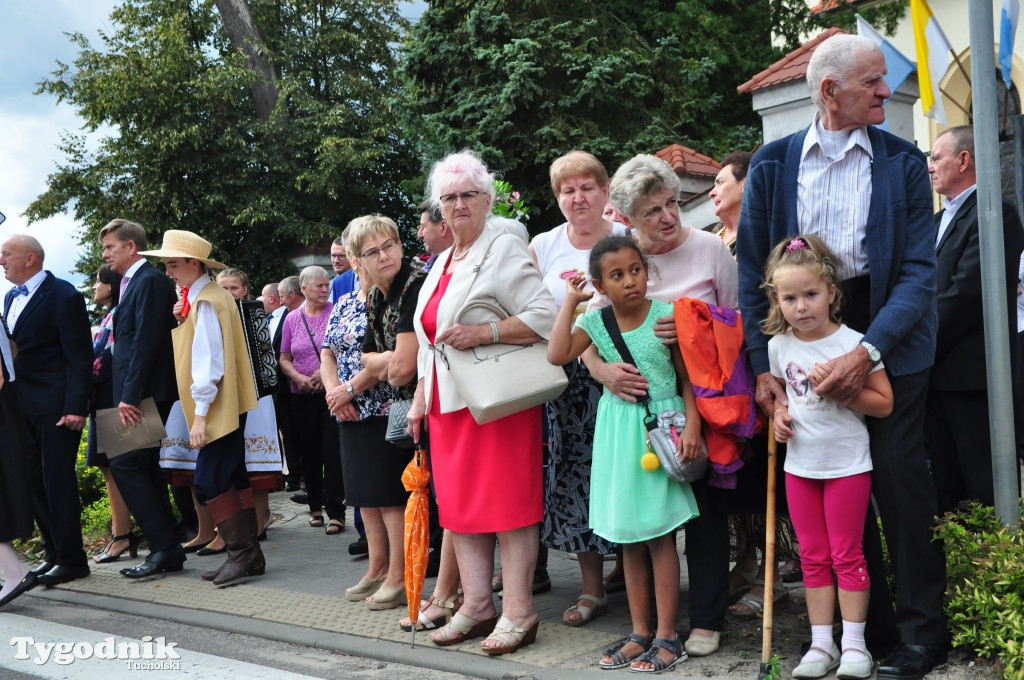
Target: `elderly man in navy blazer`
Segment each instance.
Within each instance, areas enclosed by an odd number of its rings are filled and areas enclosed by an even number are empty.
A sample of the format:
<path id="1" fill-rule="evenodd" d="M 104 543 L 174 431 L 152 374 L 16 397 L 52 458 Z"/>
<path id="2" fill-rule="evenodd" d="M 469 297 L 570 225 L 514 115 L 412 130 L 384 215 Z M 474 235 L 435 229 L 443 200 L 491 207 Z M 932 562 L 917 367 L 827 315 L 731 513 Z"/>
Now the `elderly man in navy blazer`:
<path id="1" fill-rule="evenodd" d="M 101 228 L 99 235 L 103 248 L 103 256 L 114 272 L 122 275 L 121 294 L 114 318 L 113 391 L 123 426 L 135 425 L 142 417 L 141 402 L 152 397 L 164 423 L 178 394 L 174 367 L 171 331 L 177 324 L 173 315 L 173 307 L 177 299 L 174 285 L 165 274 L 151 265 L 139 252 L 147 248 L 146 233 L 140 224 L 117 218 Z M 186 554 L 175 535 L 176 523 L 170 503 L 167 486 L 159 466 L 159 446 L 134 450 L 110 460 L 111 471 L 128 508 L 134 516 L 150 546 L 150 554 L 143 563 L 120 571 L 128 578 L 141 578 L 161 572 L 181 571 Z"/>
<path id="2" fill-rule="evenodd" d="M 981 261 L 973 129 L 968 125 L 946 129 L 933 143 L 929 165 L 934 191 L 944 197 L 944 209 L 935 215 L 936 291 L 938 330 L 934 365 L 930 377 L 926 418 L 926 443 L 941 512 L 954 510 L 959 501 L 974 499 L 993 506 L 994 501 L 982 294 Z M 1015 305 L 1018 267 L 1024 243 L 1024 233 L 1015 207 L 1004 200 L 1002 214 L 1005 287 L 1001 300 L 1005 303 L 1008 322 L 1004 330 L 1013 349 L 1016 345 Z"/>
<path id="3" fill-rule="evenodd" d="M 785 392 L 768 372 L 767 341 L 758 323 L 767 317 L 768 299 L 761 285 L 768 252 L 785 237 L 804 232 L 820 236 L 837 255 L 842 286 L 842 321 L 865 336 L 856 349 L 825 364 L 830 374 L 813 388 L 818 395 L 845 404 L 858 394 L 869 371 L 883 359 L 895 397 L 894 411 L 888 419 L 867 418 L 873 467 L 872 485 L 897 582 L 895 634 L 884 574 L 879 571 L 877 528 L 872 521 L 865 528 L 865 548 L 872 589 L 866 637 L 880 655 L 895 643 L 899 646 L 880 663 L 876 676 L 883 680 L 917 680 L 946 660 L 948 640 L 944 610 L 945 566 L 941 545 L 932 539 L 931 524 L 938 507 L 924 449 L 924 410 L 936 336 L 934 229 L 926 160 L 915 146 L 875 127 L 885 121 L 884 102 L 891 94 L 882 77 L 887 73 L 883 53 L 868 39 L 840 33 L 820 43 L 808 64 L 807 80 L 818 112 L 808 129 L 765 145 L 752 159 L 746 182 L 737 239 L 741 307 L 748 351 L 758 382 L 758 403 L 771 418 L 773 397 L 787 404 Z M 840 677 L 870 677 L 871 657 L 844 653 L 841 660 L 812 649 L 805 658 L 824 672 L 838 665 Z"/>
<path id="4" fill-rule="evenodd" d="M 28 436 L 30 486 L 33 496 L 33 509 L 45 552 L 44 562 L 33 571 L 42 585 L 52 586 L 90 575 L 81 535 L 81 510 L 75 466 L 79 442 L 88 411 L 93 356 L 89 320 L 83 295 L 70 284 L 43 270 L 44 253 L 39 241 L 29 235 L 14 235 L 0 245 L 0 262 L 6 278 L 16 286 L 5 297 L 3 309 L 19 352 L 15 358 L 16 386 Z"/>

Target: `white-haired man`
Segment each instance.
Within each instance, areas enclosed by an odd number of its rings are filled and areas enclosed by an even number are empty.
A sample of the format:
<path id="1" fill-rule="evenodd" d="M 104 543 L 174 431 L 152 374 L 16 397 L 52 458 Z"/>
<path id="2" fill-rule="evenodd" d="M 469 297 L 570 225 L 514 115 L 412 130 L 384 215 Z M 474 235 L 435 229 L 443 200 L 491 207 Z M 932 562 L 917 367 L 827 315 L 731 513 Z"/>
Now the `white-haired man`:
<path id="1" fill-rule="evenodd" d="M 758 323 L 767 316 L 768 300 L 760 286 L 768 253 L 780 240 L 798 233 L 818 234 L 837 255 L 843 287 L 842 321 L 865 336 L 854 350 L 827 363 L 828 377 L 814 387 L 818 395 L 847 404 L 860 390 L 870 369 L 884 358 L 895 398 L 894 412 L 888 419 L 867 418 L 873 463 L 872 488 L 880 512 L 897 581 L 896 620 L 898 639 L 887 620 L 884 572 L 878 569 L 877 535 L 871 512 L 865 527 L 865 550 L 872 584 L 868 639 L 877 649 L 898 642 L 900 646 L 879 665 L 878 678 L 920 678 L 945 659 L 948 640 L 943 609 L 945 567 L 941 546 L 932 540 L 930 525 L 938 507 L 924 448 L 924 407 L 936 336 L 934 231 L 927 163 L 916 146 L 874 127 L 885 120 L 884 102 L 891 94 L 883 80 L 887 68 L 881 50 L 864 38 L 841 33 L 819 44 L 808 66 L 807 80 L 818 111 L 810 128 L 764 146 L 752 160 L 747 179 L 737 241 L 741 306 L 749 354 L 758 380 L 758 404 L 772 418 L 772 398 L 787 404 L 785 392 L 768 371 L 767 339 Z M 830 627 L 816 626 L 811 595 L 807 596 L 813 647 L 801 661 L 824 672 L 798 677 L 820 677 L 838 665 L 840 677 L 870 677 L 870 656 L 849 651 L 845 631 L 841 661 L 836 656 Z"/>

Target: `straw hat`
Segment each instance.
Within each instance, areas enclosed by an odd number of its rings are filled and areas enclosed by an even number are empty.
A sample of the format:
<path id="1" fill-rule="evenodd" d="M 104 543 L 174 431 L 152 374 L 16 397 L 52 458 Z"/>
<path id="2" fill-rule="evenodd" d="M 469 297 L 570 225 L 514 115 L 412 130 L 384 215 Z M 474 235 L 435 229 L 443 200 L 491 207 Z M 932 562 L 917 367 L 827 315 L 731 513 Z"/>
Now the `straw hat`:
<path id="1" fill-rule="evenodd" d="M 170 258 L 184 258 L 197 259 L 210 267 L 219 268 L 225 268 L 229 266 L 208 258 L 213 246 L 209 242 L 192 232 L 180 230 L 168 230 L 164 233 L 161 248 L 157 250 L 142 251 L 138 254 L 157 257 Z"/>

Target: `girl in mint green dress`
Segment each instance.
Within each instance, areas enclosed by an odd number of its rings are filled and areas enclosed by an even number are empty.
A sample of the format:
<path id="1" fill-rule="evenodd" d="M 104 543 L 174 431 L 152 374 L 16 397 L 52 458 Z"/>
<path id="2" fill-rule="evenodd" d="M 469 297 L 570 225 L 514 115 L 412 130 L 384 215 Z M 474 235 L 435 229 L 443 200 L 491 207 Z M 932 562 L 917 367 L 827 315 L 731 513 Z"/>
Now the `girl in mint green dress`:
<path id="1" fill-rule="evenodd" d="M 591 477 L 590 522 L 596 534 L 622 545 L 627 593 L 634 634 L 606 653 L 599 664 L 602 668 L 617 668 L 639 662 L 643 654 L 628 654 L 641 647 L 661 654 L 659 671 L 685 660 L 674 631 L 678 596 L 679 564 L 673 531 L 699 514 L 690 485 L 672 480 L 660 466 L 647 470 L 640 463 L 647 450 L 644 406 L 624 401 L 605 389 L 598 406 Z M 699 455 L 701 421 L 696 408 L 696 401 L 677 345 L 665 346 L 653 332 L 657 318 L 672 314 L 671 304 L 646 299 L 647 271 L 645 258 L 630 237 L 610 236 L 597 243 L 591 253 L 590 274 L 594 288 L 610 300 L 620 330 L 641 374 L 649 381 L 650 411 L 655 414 L 668 409 L 686 412 L 687 422 L 678 442 L 677 454 L 682 461 L 693 460 Z M 574 309 L 593 294 L 583 289 L 586 279 L 580 273 L 567 279 L 567 292 L 548 345 L 548 360 L 559 367 L 577 358 L 593 343 L 607 362 L 622 362 L 602 321 L 600 310 L 589 311 L 573 326 Z M 658 621 L 657 636 L 649 631 L 651 582 L 646 566 L 648 551 L 653 564 Z"/>

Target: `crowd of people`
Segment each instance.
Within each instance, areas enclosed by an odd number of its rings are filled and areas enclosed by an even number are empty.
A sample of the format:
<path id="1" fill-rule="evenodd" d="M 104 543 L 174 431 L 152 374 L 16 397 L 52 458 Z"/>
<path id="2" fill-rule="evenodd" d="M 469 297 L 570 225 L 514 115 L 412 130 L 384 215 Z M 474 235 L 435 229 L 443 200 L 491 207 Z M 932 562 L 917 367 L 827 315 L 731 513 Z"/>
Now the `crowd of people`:
<path id="1" fill-rule="evenodd" d="M 945 659 L 949 638 L 943 611 L 944 557 L 929 528 L 936 515 L 971 499 L 993 504 L 972 129 L 956 127 L 937 136 L 929 160 L 912 145 L 874 127 L 884 121 L 885 57 L 866 39 L 839 34 L 817 46 L 806 75 L 817 112 L 809 128 L 750 153 L 727 155 L 711 193 L 720 223 L 708 231 L 681 224 L 679 178 L 665 160 L 639 154 L 610 174 L 595 156 L 573 150 L 550 165 L 551 190 L 566 222 L 529 240 L 524 228 L 493 216 L 494 174 L 469 150 L 445 156 L 430 170 L 418 233 L 429 260 L 406 257 L 397 223 L 379 214 L 354 218 L 330 247 L 335 279 L 317 265 L 262 288 L 265 333 L 273 349 L 279 386 L 261 395 L 237 303 L 251 298 L 247 274 L 210 258 L 214 246 L 194 233 L 169 229 L 153 251 L 141 225 L 116 218 L 99 232 L 106 264 L 97 271 L 93 297 L 106 314 L 92 335 L 82 294 L 43 269 L 44 252 L 32 236 L 13 236 L 3 243 L 0 264 L 15 287 L 5 299 L 0 417 L 7 439 L 0 455 L 0 565 L 6 576 L 0 606 L 39 584 L 50 586 L 88 576 L 74 466 L 80 431 L 89 418 L 88 463 L 102 469 L 112 513 L 111 538 L 93 562 L 107 563 L 139 548 L 131 517 L 150 548 L 145 561 L 120 571 L 128 579 L 181 570 L 188 553 L 228 555 L 222 566 L 201 576 L 219 586 L 263 574 L 268 567 L 259 544 L 272 521 L 266 494 L 285 488 L 308 509 L 308 525 L 338 536 L 352 508 L 360 537 L 348 551 L 368 554 L 366 574 L 344 594 L 372 610 L 391 610 L 404 603 L 404 470 L 413 452 L 388 435 L 393 408 L 407 408 L 407 432 L 429 451 L 436 530 L 431 540 L 432 592 L 400 627 L 427 631 L 440 647 L 478 638 L 487 654 L 508 654 L 537 640 L 539 618 L 532 596 L 551 582 L 542 573 L 547 549 L 574 553 L 583 587 L 561 616 L 565 626 L 585 626 L 607 609 L 607 591 L 625 585 L 633 631 L 594 661 L 599 668 L 659 673 L 718 650 L 728 616 L 755 617 L 765 606 L 763 487 L 769 421 L 783 449 L 782 576 L 804 580 L 811 640 L 792 677 L 920 678 Z M 569 381 L 560 397 L 492 420 L 474 417 L 444 352 L 541 343 Z M 708 458 L 707 474 L 690 482 L 669 478 L 646 432 L 662 410 L 686 415 L 670 444 L 682 464 Z M 135 441 L 128 452 L 104 451 L 101 434 L 109 412 L 125 429 L 156 413 L 167 429 L 163 441 Z M 1008 314 L 1015 304 L 1024 232 L 1012 205 L 1003 209 Z M 45 560 L 29 572 L 8 544 L 30 533 L 33 517 L 42 538 Z M 687 639 L 677 635 L 680 531 L 685 535 L 689 598 Z M 896 587 L 893 603 L 886 581 L 875 507 L 880 516 Z M 170 497 L 195 533 L 182 544 Z M 836 598 L 843 623 L 841 640 L 832 639 Z M 933 215 L 932 188 L 945 199 L 945 210 Z M 614 554 L 618 565 L 607 577 L 602 565 Z M 785 605 L 786 589 L 774 587 L 776 604 Z"/>

